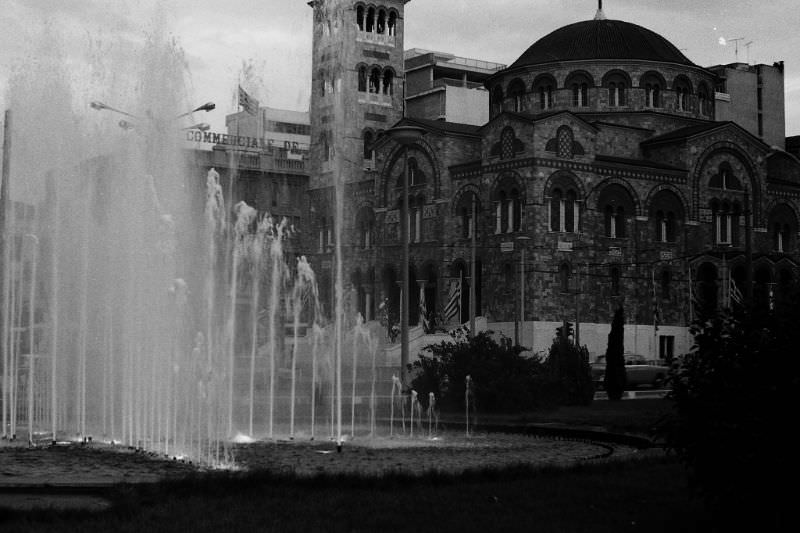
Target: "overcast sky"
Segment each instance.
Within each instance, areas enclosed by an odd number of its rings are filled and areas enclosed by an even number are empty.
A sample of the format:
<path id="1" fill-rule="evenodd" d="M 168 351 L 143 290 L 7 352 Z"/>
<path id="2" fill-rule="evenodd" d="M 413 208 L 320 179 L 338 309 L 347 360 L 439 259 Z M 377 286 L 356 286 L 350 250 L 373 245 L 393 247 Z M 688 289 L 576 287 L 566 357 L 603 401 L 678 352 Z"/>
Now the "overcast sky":
<path id="1" fill-rule="evenodd" d="M 224 131 L 224 115 L 236 110 L 234 94 L 237 83 L 242 77 L 262 105 L 306 111 L 309 96 L 312 11 L 304 0 L 3 0 L 0 17 L 0 104 L 4 104 L 7 81 L 13 68 L 22 68 L 43 31 L 59 33 L 60 50 L 73 71 L 81 73 L 90 49 L 103 49 L 96 44 L 115 40 L 142 41 L 153 26 L 154 17 L 164 22 L 185 54 L 191 90 L 196 102 L 215 101 L 218 109 L 200 118 L 212 124 L 214 130 Z M 735 62 L 738 42 L 738 61 L 769 64 L 782 59 L 785 63 L 787 135 L 800 135 L 800 3 L 795 0 L 604 0 L 605 16 L 638 24 L 665 36 L 699 66 Z M 448 52 L 465 57 L 510 64 L 535 41 L 563 25 L 592 18 L 597 10 L 597 0 L 413 0 L 406 5 L 406 49 L 415 47 Z M 153 6 L 159 3 L 168 5 L 156 15 Z"/>

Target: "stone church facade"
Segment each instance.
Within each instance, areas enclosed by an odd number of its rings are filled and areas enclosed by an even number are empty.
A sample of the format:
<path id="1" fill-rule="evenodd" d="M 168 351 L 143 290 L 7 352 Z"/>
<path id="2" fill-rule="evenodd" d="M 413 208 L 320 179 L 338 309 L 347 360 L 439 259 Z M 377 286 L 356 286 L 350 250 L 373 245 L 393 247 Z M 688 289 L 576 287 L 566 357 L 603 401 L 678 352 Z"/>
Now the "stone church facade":
<path id="1" fill-rule="evenodd" d="M 752 287 L 753 301 L 766 311 L 798 275 L 798 214 L 800 210 L 800 161 L 777 146 L 770 146 L 733 121 L 715 121 L 716 73 L 693 63 L 665 38 L 638 25 L 602 16 L 562 27 L 539 39 L 512 64 L 487 79 L 491 119 L 481 126 L 401 116 L 403 1 L 386 0 L 382 6 L 357 1 L 341 3 L 343 20 L 352 19 L 338 38 L 347 41 L 334 61 L 343 64 L 338 109 L 345 139 L 338 145 L 338 168 L 345 177 L 342 226 L 343 271 L 353 307 L 371 320 L 387 308 L 390 322 L 399 317 L 401 257 L 400 235 L 404 149 L 380 132 L 394 125 L 415 125 L 427 131 L 408 151 L 409 171 L 410 324 L 422 324 L 419 303 L 423 300 L 429 327 L 449 327 L 469 320 L 469 296 L 474 293 L 474 309 L 489 325 L 539 352 L 549 346 L 555 326 L 566 320 L 578 325 L 576 334 L 593 354 L 603 354 L 613 310 L 622 305 L 627 315 L 626 350 L 653 358 L 669 356 L 689 349 L 688 323 L 703 311 L 733 304 Z M 334 260 L 329 249 L 331 220 L 316 216 L 310 257 L 324 272 Z M 322 177 L 325 101 L 312 95 L 312 136 Z M 322 179 L 309 193 L 318 213 L 333 205 L 331 183 Z M 371 85 L 372 70 L 379 72 L 378 85 Z M 391 72 L 388 90 L 383 76 Z"/>

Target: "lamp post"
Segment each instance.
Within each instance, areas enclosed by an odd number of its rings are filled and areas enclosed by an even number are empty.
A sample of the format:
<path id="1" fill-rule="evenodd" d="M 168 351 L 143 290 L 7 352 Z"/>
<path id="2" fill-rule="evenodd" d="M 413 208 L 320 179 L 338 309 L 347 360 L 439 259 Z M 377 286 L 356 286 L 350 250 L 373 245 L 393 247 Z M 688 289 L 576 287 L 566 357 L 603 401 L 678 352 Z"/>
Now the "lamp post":
<path id="1" fill-rule="evenodd" d="M 402 259 L 401 316 L 401 345 L 400 378 L 403 386 L 407 385 L 406 380 L 406 367 L 409 357 L 409 327 L 408 323 L 409 303 L 409 262 L 408 207 L 409 190 L 408 161 L 409 148 L 426 133 L 425 129 L 415 126 L 407 125 L 403 126 L 396 126 L 385 131 L 386 135 L 404 148 L 403 186 L 400 222 L 402 251 Z"/>
<path id="2" fill-rule="evenodd" d="M 93 109 L 100 111 L 107 110 L 136 119 L 141 119 L 141 117 L 113 107 L 99 101 L 93 101 L 88 105 Z M 215 109 L 215 104 L 212 102 L 208 102 L 192 110 L 175 116 L 173 119 L 174 120 L 190 115 L 195 112 L 202 111 L 208 112 Z M 210 129 L 210 125 L 206 123 L 199 123 L 181 129 L 188 130 L 196 129 L 202 131 L 206 131 Z M 135 123 L 122 119 L 118 123 L 121 128 L 127 130 L 135 128 Z"/>
<path id="3" fill-rule="evenodd" d="M 519 344 L 524 345 L 524 332 L 525 310 L 525 283 L 526 279 L 525 274 L 525 241 L 530 241 L 532 238 L 526 235 L 516 237 L 516 240 L 520 242 L 520 323 L 520 335 Z"/>

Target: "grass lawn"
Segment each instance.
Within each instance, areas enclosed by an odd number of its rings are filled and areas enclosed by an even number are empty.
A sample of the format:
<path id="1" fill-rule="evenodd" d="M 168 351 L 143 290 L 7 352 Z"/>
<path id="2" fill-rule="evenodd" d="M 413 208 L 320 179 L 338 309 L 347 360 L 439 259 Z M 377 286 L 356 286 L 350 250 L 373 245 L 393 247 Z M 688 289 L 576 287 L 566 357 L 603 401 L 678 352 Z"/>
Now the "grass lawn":
<path id="1" fill-rule="evenodd" d="M 118 488 L 112 496 L 114 506 L 100 513 L 41 511 L 32 512 L 0 511 L 0 531 L 23 531 L 147 531 L 347 531 L 461 531 L 591 532 L 650 531 L 710 531 L 712 525 L 700 502 L 690 496 L 683 467 L 670 458 L 657 453 L 631 459 L 582 464 L 566 468 L 513 468 L 500 471 L 473 471 L 459 475 L 433 474 L 419 478 L 396 474 L 380 477 L 322 475 L 308 480 L 261 473 L 204 475 L 187 480 Z M 633 420 L 640 420 L 646 429 L 668 407 L 662 399 L 596 403 L 586 408 L 563 408 L 551 413 L 526 414 L 523 421 L 589 425 L 613 428 L 630 427 Z"/>

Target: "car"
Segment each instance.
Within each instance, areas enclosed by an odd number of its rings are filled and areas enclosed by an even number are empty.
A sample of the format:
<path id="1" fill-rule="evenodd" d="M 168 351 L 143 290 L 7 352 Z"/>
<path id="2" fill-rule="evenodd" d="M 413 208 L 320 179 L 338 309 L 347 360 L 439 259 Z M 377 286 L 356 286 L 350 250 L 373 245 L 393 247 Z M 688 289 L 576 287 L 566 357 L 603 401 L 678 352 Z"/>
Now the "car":
<path id="1" fill-rule="evenodd" d="M 665 365 L 663 361 L 659 360 L 648 360 L 640 355 L 625 355 L 626 382 L 626 389 L 632 389 L 642 386 L 648 386 L 654 388 L 661 388 L 665 384 L 669 371 L 669 367 Z M 600 389 L 604 388 L 604 379 L 606 363 L 604 356 L 598 356 L 595 361 L 591 366 L 592 377 L 596 389 Z"/>

